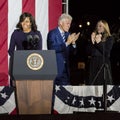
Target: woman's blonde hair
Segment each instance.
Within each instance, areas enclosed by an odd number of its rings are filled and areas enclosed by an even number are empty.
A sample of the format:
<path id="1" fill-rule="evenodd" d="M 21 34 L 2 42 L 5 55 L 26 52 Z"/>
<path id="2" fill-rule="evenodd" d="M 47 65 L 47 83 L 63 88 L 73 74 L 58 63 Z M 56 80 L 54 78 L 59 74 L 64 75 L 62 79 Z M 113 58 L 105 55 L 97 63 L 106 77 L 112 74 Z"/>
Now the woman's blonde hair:
<path id="1" fill-rule="evenodd" d="M 100 22 L 103 23 L 104 31 L 104 33 L 106 37 L 111 36 L 110 29 L 108 24 L 106 20 L 100 20 L 97 22 L 97 26 L 99 22 L 100 24 Z M 96 25 L 96 29 L 97 31 L 97 27 Z"/>

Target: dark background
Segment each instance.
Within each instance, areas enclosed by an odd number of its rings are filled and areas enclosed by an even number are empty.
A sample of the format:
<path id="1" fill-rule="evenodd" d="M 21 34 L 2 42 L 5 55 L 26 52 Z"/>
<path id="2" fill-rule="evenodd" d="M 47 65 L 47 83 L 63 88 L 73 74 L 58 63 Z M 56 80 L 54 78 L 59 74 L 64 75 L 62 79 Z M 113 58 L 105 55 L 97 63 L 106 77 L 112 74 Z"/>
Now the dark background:
<path id="1" fill-rule="evenodd" d="M 113 34 L 114 40 L 114 44 L 111 53 L 111 59 L 110 57 L 111 62 L 112 72 L 113 84 L 120 84 L 120 41 L 120 14 L 119 5 L 118 1 L 114 0 L 73 0 L 69 0 L 69 14 L 73 17 L 73 21 L 70 30 L 70 32 L 79 32 L 81 33 L 79 38 L 77 41 L 77 50 L 76 55 L 71 54 L 70 58 L 71 76 L 71 81 L 72 85 L 76 85 L 83 84 L 88 80 L 89 72 L 89 60 L 90 54 L 89 56 L 89 51 L 87 51 L 87 45 L 89 44 L 90 40 L 90 36 L 92 31 L 93 31 L 98 20 L 103 19 L 107 21 L 109 25 L 112 36 Z M 84 66 L 85 63 L 85 68 L 82 68 L 82 66 L 78 66 L 79 63 Z M 86 23 L 88 21 L 90 22 L 90 26 L 87 26 Z M 82 24 L 83 27 L 81 28 L 80 29 L 79 24 Z"/>
<path id="2" fill-rule="evenodd" d="M 109 22 L 113 22 L 116 21 L 117 18 L 120 17 L 119 14 L 120 16 L 119 11 L 119 5 L 118 1 L 114 0 L 109 1 L 111 0 L 69 0 L 69 13 L 72 15 L 74 19 L 78 18 L 78 19 L 82 17 L 82 16 L 89 15 L 95 15 L 96 17 L 103 18 L 107 19 Z"/>
<path id="3" fill-rule="evenodd" d="M 69 0 L 69 13 L 73 18 L 73 24 L 74 22 L 77 27 L 80 23 L 81 21 L 83 24 L 87 21 L 90 21 L 91 23 L 91 27 L 95 26 L 96 22 L 101 19 L 105 19 L 109 24 L 110 28 L 112 28 L 114 24 L 118 23 L 119 21 L 120 23 L 120 12 L 119 12 L 120 10 L 118 1 L 114 0 L 86 0 Z M 85 25 L 84 26 L 85 28 Z"/>

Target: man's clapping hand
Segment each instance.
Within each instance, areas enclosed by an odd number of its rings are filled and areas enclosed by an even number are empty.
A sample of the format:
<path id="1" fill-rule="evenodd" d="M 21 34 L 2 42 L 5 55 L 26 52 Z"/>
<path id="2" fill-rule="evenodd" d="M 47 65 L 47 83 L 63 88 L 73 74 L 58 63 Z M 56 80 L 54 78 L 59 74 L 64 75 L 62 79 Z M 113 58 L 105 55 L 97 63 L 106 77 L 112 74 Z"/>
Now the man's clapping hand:
<path id="1" fill-rule="evenodd" d="M 76 33 L 78 34 L 74 33 L 73 33 L 69 35 L 66 43 L 69 45 L 70 44 L 75 44 L 76 40 L 79 38 L 80 32 Z"/>

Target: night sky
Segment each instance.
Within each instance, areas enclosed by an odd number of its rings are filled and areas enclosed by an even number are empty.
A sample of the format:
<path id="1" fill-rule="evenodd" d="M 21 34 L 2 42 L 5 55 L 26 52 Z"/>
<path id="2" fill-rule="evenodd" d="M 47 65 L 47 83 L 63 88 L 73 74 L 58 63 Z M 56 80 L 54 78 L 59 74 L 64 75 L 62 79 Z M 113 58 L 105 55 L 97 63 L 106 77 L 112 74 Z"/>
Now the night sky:
<path id="1" fill-rule="evenodd" d="M 115 23 L 120 22 L 120 14 L 119 5 L 118 1 L 114 0 L 69 0 L 69 14 L 72 15 L 73 19 L 73 23 L 74 22 L 77 24 L 79 24 L 80 21 L 84 21 L 89 20 L 91 21 L 91 25 L 93 25 L 94 26 L 98 20 L 103 19 L 105 19 L 109 24 L 111 26 Z"/>

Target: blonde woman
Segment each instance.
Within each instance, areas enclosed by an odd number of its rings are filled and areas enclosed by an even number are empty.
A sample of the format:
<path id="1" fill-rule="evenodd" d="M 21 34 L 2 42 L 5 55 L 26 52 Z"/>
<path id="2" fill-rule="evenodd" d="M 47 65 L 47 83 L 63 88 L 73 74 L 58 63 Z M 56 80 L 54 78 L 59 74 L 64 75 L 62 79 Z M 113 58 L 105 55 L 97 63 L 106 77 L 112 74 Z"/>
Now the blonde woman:
<path id="1" fill-rule="evenodd" d="M 113 37 L 111 36 L 110 29 L 108 24 L 105 20 L 101 20 L 97 22 L 94 32 L 92 32 L 91 37 L 91 53 L 90 68 L 89 79 L 89 83 L 87 84 L 92 85 L 103 85 L 106 81 L 106 84 L 112 84 L 111 66 L 110 63 L 110 54 L 113 44 Z"/>

